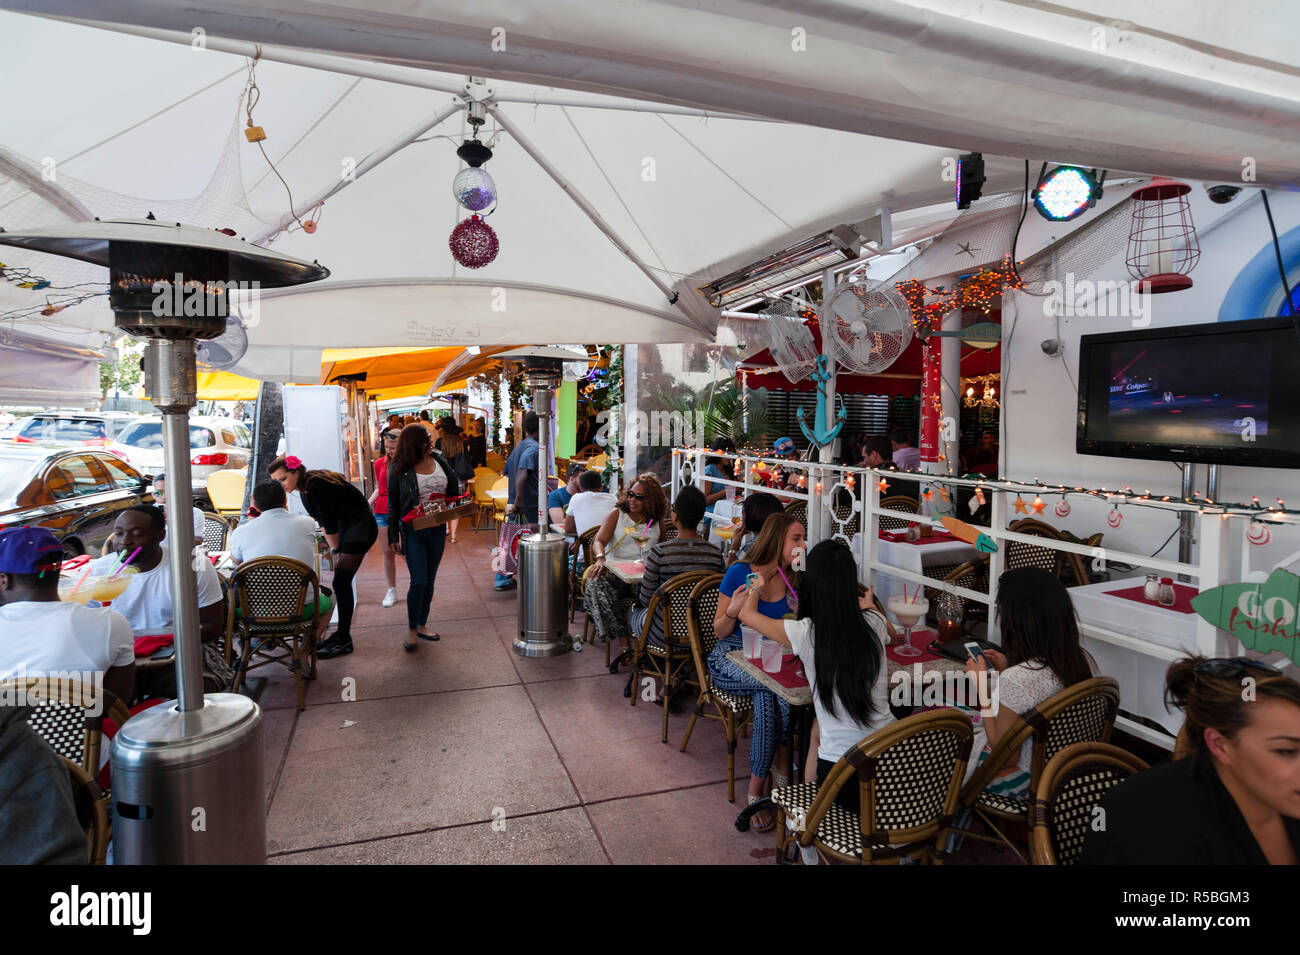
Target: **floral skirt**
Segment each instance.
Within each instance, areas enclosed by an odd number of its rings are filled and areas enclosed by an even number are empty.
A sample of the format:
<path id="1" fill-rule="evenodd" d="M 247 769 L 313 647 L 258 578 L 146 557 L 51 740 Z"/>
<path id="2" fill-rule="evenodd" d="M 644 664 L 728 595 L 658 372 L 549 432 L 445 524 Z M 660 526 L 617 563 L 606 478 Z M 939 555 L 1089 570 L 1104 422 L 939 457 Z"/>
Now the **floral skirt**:
<path id="1" fill-rule="evenodd" d="M 601 639 L 607 641 L 628 635 L 624 604 L 633 598 L 634 592 L 632 586 L 607 573 L 597 578 L 588 578 L 583 595 L 584 607 Z"/>

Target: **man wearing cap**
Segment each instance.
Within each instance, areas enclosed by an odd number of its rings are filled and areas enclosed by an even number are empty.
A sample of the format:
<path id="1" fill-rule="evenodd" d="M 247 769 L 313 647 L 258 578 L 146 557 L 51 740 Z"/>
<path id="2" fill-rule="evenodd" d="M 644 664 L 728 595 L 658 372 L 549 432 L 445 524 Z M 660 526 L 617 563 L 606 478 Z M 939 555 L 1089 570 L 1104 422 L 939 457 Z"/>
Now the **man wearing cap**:
<path id="1" fill-rule="evenodd" d="M 549 518 L 552 523 L 564 525 L 567 507 L 574 495 L 581 492 L 580 476 L 587 470 L 584 464 L 574 462 L 569 465 L 566 474 L 568 483 L 549 493 L 547 502 Z"/>
<path id="2" fill-rule="evenodd" d="M 123 593 L 113 600 L 113 608 L 126 618 L 133 631 L 140 633 L 164 633 L 172 631 L 175 617 L 167 549 L 163 542 L 167 529 L 162 509 L 149 505 L 139 505 L 121 512 L 116 520 L 113 537 L 114 553 L 91 562 L 92 574 L 112 574 L 120 558 L 138 568 Z M 198 601 L 200 637 L 203 643 L 203 671 L 205 683 L 222 691 L 229 686 L 234 674 L 215 643 L 225 630 L 225 607 L 219 576 L 206 556 L 193 561 Z M 152 687 L 153 695 L 165 696 L 174 695 L 174 686 L 163 684 Z"/>
<path id="3" fill-rule="evenodd" d="M 0 531 L 0 680 L 24 676 L 43 676 L 58 672 L 86 672 L 101 675 L 104 687 L 127 704 L 131 698 L 135 676 L 133 635 L 127 620 L 119 612 L 59 599 L 58 591 L 62 546 L 48 529 L 40 527 L 15 527 Z"/>

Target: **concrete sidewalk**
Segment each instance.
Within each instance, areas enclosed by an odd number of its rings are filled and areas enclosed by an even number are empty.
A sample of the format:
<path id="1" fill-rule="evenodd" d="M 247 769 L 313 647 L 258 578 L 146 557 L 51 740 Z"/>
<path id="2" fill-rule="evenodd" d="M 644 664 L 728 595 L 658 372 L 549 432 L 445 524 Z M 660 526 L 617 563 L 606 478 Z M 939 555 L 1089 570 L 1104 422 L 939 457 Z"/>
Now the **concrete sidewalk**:
<path id="1" fill-rule="evenodd" d="M 379 604 L 386 590 L 378 549 L 371 552 L 357 578 L 358 608 L 353 630 L 354 654 L 320 662 L 318 679 L 309 685 L 306 710 L 297 712 L 295 683 L 285 668 L 263 668 L 270 680 L 261 698 L 265 721 L 269 861 L 283 863 L 773 863 L 775 833 L 737 832 L 733 824 L 747 785 L 748 740 L 741 738 L 737 753 L 737 803 L 726 799 L 726 745 L 720 723 L 700 719 L 685 754 L 678 751 L 689 715 L 670 717 L 668 746 L 660 743 L 661 710 L 643 702 L 632 708 L 622 692 L 627 676 L 608 674 L 600 645 L 551 659 L 525 659 L 509 650 L 516 625 L 517 591 L 494 592 L 489 558 L 496 531 L 470 531 L 463 526 L 440 566 L 430 623 L 443 639 L 404 653 L 406 570 L 398 558 L 398 605 L 384 610 Z M 571 632 L 581 633 L 581 613 Z"/>

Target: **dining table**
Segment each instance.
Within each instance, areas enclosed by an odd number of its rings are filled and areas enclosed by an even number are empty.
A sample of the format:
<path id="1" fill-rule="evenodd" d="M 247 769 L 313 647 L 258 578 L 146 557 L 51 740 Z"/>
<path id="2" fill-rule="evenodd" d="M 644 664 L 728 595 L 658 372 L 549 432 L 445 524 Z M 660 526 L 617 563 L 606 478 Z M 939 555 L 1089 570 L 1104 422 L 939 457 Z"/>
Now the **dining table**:
<path id="1" fill-rule="evenodd" d="M 645 571 L 645 563 L 636 561 L 614 561 L 606 563 L 609 572 L 620 580 L 634 587 L 639 587 Z"/>
<path id="2" fill-rule="evenodd" d="M 877 556 L 880 563 L 939 579 L 941 574 L 939 569 L 955 567 L 979 557 L 981 553 L 972 545 L 946 534 L 936 534 L 916 540 L 894 539 L 897 535 L 882 531 L 877 542 Z M 892 594 L 913 590 L 917 584 L 890 575 L 882 570 L 876 570 L 874 592 L 884 605 Z M 855 554 L 859 553 L 860 533 L 855 535 L 851 545 Z"/>

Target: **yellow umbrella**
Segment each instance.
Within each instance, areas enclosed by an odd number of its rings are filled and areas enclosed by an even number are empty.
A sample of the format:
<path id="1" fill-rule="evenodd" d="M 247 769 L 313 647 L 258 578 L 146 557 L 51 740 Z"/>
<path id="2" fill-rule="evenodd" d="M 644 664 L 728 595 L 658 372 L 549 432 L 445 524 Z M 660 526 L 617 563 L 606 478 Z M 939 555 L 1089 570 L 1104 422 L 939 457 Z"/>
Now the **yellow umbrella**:
<path id="1" fill-rule="evenodd" d="M 197 378 L 197 398 L 201 400 L 215 400 L 228 401 L 257 399 L 262 382 L 223 371 L 199 371 Z"/>

